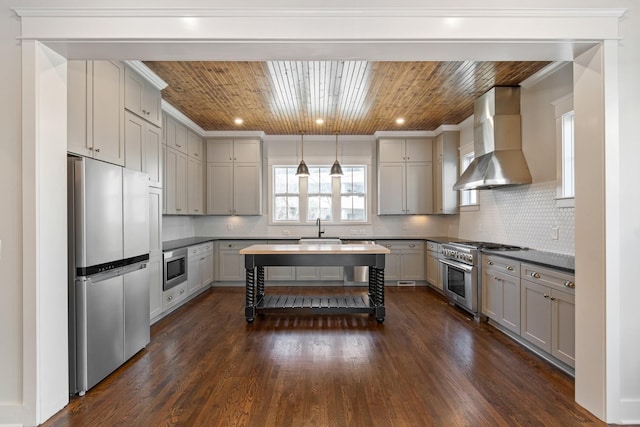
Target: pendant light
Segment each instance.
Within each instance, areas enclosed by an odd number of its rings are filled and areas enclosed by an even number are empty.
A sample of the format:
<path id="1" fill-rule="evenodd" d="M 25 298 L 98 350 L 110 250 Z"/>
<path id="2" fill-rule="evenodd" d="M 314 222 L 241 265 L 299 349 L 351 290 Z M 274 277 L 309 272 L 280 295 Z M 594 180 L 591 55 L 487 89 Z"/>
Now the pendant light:
<path id="1" fill-rule="evenodd" d="M 299 176 L 305 176 L 303 177 L 309 176 L 309 170 L 307 166 L 304 161 L 304 132 L 300 130 L 301 138 L 301 144 L 302 148 L 301 153 L 301 161 L 297 169 L 296 175 Z"/>
<path id="2" fill-rule="evenodd" d="M 335 132 L 336 138 L 336 159 L 334 163 L 331 168 L 330 175 L 334 177 L 342 176 L 343 172 L 338 160 L 338 131 Z"/>

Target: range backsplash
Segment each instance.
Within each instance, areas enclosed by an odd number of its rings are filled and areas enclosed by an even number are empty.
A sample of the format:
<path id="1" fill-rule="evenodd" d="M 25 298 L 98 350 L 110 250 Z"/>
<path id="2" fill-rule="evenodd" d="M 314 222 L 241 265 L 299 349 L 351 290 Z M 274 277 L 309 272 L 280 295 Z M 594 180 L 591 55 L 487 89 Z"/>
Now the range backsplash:
<path id="1" fill-rule="evenodd" d="M 480 210 L 461 212 L 457 222 L 453 220 L 448 234 L 471 240 L 489 241 L 528 247 L 534 249 L 565 254 L 575 254 L 575 223 L 574 208 L 556 208 L 556 183 L 552 181 L 527 185 L 479 191 Z M 558 227 L 557 240 L 553 239 L 554 227 Z"/>

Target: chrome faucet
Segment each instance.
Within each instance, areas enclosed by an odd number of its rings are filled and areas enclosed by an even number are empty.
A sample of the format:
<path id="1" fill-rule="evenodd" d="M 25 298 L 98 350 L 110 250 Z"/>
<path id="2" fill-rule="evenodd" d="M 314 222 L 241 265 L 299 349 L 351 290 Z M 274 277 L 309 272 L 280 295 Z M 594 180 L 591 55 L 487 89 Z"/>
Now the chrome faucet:
<path id="1" fill-rule="evenodd" d="M 316 221 L 316 225 L 318 226 L 318 238 L 321 238 L 325 231 L 321 231 L 321 219 L 318 217 Z"/>

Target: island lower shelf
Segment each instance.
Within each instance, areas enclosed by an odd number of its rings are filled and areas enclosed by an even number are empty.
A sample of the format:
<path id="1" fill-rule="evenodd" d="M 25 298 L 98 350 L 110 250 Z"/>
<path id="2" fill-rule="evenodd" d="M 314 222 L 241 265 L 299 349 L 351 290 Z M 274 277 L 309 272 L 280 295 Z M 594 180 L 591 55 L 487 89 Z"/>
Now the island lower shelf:
<path id="1" fill-rule="evenodd" d="M 245 315 L 247 322 L 253 322 L 258 313 L 320 314 L 372 314 L 378 322 L 383 322 L 385 317 L 384 294 L 384 273 L 385 255 L 390 252 L 387 247 L 368 245 L 303 245 L 254 245 L 239 251 L 245 256 L 246 294 Z M 343 266 L 369 266 L 369 286 L 367 295 L 310 296 L 306 295 L 266 295 L 264 281 L 264 266 L 328 266 L 330 265 Z"/>

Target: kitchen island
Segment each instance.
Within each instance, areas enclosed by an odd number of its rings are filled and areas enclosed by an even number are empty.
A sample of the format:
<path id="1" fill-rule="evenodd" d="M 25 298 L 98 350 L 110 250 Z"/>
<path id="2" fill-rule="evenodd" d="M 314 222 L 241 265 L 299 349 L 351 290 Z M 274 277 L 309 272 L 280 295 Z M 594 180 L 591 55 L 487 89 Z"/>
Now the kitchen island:
<path id="1" fill-rule="evenodd" d="M 245 255 L 246 289 L 245 315 L 247 322 L 253 322 L 257 313 L 327 314 L 343 314 L 364 313 L 373 314 L 378 322 L 383 322 L 385 317 L 384 294 L 384 278 L 385 256 L 390 250 L 382 246 L 374 244 L 354 244 L 350 245 L 332 244 L 257 244 L 240 250 L 240 254 Z M 320 296 L 316 297 L 288 295 L 265 295 L 264 270 L 265 266 L 369 266 L 368 294 L 364 296 Z"/>

